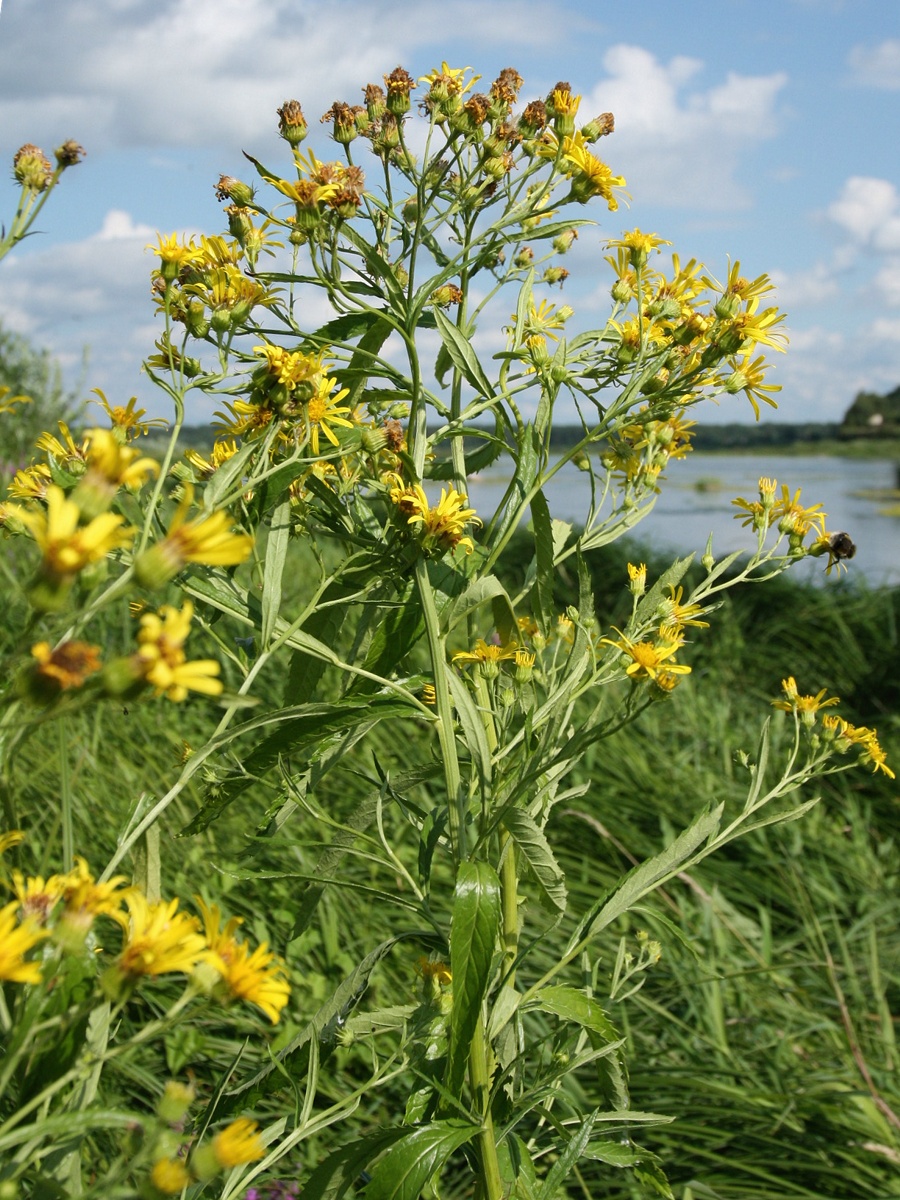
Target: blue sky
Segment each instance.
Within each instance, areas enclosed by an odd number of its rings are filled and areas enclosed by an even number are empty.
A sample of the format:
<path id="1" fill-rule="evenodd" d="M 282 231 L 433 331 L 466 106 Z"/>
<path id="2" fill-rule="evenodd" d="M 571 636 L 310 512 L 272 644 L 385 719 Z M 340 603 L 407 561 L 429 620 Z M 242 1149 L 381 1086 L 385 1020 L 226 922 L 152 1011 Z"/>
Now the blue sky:
<path id="1" fill-rule="evenodd" d="M 788 316 L 791 345 L 772 378 L 784 386 L 775 421 L 838 420 L 858 390 L 889 390 L 900 384 L 900 11 L 897 0 L 743 0 L 617 3 L 444 0 L 440 2 L 254 0 L 3 0 L 0 15 L 0 158 L 7 163 L 26 140 L 51 149 L 70 136 L 85 145 L 88 157 L 67 175 L 31 238 L 0 265 L 0 321 L 58 354 L 72 383 L 79 381 L 83 349 L 90 351 L 82 394 L 99 385 L 118 404 L 136 392 L 154 412 L 167 412 L 139 368 L 160 330 L 147 290 L 155 232 L 219 232 L 223 224 L 212 188 L 221 172 L 249 177 L 242 149 L 273 165 L 288 161 L 276 131 L 275 109 L 290 96 L 302 101 L 320 158 L 336 156 L 316 118 L 338 98 L 357 104 L 361 87 L 401 63 L 417 77 L 441 62 L 471 66 L 489 81 L 505 66 L 515 66 L 525 78 L 522 100 L 542 96 L 560 79 L 583 95 L 582 116 L 613 110 L 617 131 L 600 148 L 616 173 L 625 175 L 633 201 L 614 214 L 591 208 L 599 228 L 584 232 L 568 265 L 574 274 L 562 296 L 592 326 L 603 321 L 610 280 L 604 272 L 602 241 L 636 226 L 669 239 L 683 258 L 697 257 L 721 279 L 732 256 L 749 276 L 769 272 Z M 733 398 L 694 415 L 710 421 L 751 419 L 746 402 Z M 0 182 L 0 217 L 11 216 L 16 191 L 5 171 Z"/>

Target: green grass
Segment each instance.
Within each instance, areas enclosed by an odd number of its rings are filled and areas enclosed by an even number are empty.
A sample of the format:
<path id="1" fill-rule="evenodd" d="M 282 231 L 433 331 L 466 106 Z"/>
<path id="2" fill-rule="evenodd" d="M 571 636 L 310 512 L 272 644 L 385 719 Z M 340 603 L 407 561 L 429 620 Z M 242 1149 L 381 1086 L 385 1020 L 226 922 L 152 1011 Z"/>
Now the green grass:
<path id="1" fill-rule="evenodd" d="M 608 993 L 620 937 L 633 949 L 640 925 L 662 943 L 663 955 L 634 996 L 603 1002 L 627 1039 L 632 1107 L 676 1118 L 637 1139 L 661 1157 L 679 1200 L 777 1200 L 783 1197 L 885 1200 L 898 1195 L 900 1089 L 894 1016 L 900 1003 L 900 906 L 897 899 L 896 784 L 859 767 L 822 783 L 819 806 L 797 823 L 753 834 L 669 886 L 646 908 L 611 930 L 600 945 L 595 987 L 602 1000 Z M 745 781 L 738 752 L 751 752 L 784 676 L 794 674 L 803 692 L 826 687 L 842 696 L 841 712 L 854 722 L 874 725 L 894 767 L 900 764 L 898 637 L 900 593 L 847 586 L 812 588 L 776 581 L 763 588 L 742 587 L 714 614 L 689 651 L 694 673 L 637 724 L 594 746 L 584 764 L 587 794 L 553 812 L 548 832 L 567 874 L 572 915 L 583 911 L 631 865 L 658 851 L 709 802 L 738 802 Z M 252 1018 L 241 1025 L 249 1068 L 296 1033 L 373 945 L 409 927 L 402 878 L 387 861 L 372 827 L 335 867 L 348 890 L 325 889 L 310 924 L 295 938 L 294 921 L 323 850 L 385 772 L 392 778 L 436 752 L 411 726 L 375 742 L 305 796 L 293 790 L 306 763 L 288 755 L 279 770 L 252 784 L 208 831 L 189 838 L 178 837 L 230 764 L 224 761 L 199 774 L 161 823 L 164 895 L 203 892 L 289 958 L 294 984 L 291 1015 L 274 1034 Z M 112 853 L 118 831 L 140 796 L 160 796 L 177 776 L 183 741 L 200 744 L 217 715 L 200 702 L 178 706 L 161 701 L 107 706 L 69 718 L 64 741 L 75 807 L 77 848 L 98 866 Z M 46 869 L 58 859 L 59 819 L 54 803 L 63 744 L 52 721 L 23 745 L 14 768 L 19 804 L 30 830 L 27 869 Z M 191 1072 L 201 1091 L 229 1066 L 241 1044 L 203 1021 L 164 1058 L 160 1047 L 149 1048 L 139 1071 L 117 1079 L 122 1093 L 138 1095 L 172 1073 Z M 428 945 L 401 942 L 378 967 L 356 1011 L 410 1002 L 418 986 L 414 963 Z M 636 547 L 618 546 L 591 560 L 599 623 L 606 628 L 627 618 L 626 561 L 647 557 Z M 586 1162 L 565 1195 L 634 1200 L 655 1194 L 650 1183 L 598 1162 Z M 366 1045 L 323 1045 L 322 1097 L 344 1093 L 366 1070 Z M 382 811 L 390 842 L 403 862 L 413 865 L 419 838 L 393 802 Z M 411 1083 L 407 1078 L 364 1104 L 355 1118 L 358 1131 L 376 1122 L 383 1111 L 402 1111 Z M 566 1085 L 589 1106 L 600 1102 L 597 1076 L 582 1072 Z M 334 1142 L 328 1136 L 304 1146 L 295 1163 L 299 1174 Z M 547 961 L 572 929 L 574 915 L 546 939 Z M 774 714 L 774 756 L 788 735 L 783 714 Z M 276 673 L 259 680 L 261 695 L 278 695 Z M 504 568 L 511 577 L 524 570 L 514 548 Z M 260 1115 L 293 1100 L 289 1085 Z M 222 621 L 214 632 L 225 641 L 241 633 Z M 442 1200 L 464 1200 L 450 1179 Z M 571 601 L 563 580 L 556 600 Z"/>

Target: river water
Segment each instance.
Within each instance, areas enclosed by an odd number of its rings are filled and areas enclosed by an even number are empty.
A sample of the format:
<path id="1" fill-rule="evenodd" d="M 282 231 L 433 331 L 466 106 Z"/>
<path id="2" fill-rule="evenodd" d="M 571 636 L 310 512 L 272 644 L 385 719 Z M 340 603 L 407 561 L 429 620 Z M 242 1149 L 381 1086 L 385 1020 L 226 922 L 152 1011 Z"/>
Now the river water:
<path id="1" fill-rule="evenodd" d="M 734 497 L 758 500 L 758 477 L 767 475 L 788 487 L 792 495 L 800 487 L 802 506 L 821 504 L 827 515 L 826 527 L 829 532 L 847 531 L 858 548 L 849 568 L 850 575 L 862 576 L 872 586 L 900 584 L 900 496 L 891 494 L 897 486 L 897 464 L 887 460 L 859 460 L 825 456 L 783 456 L 705 455 L 693 452 L 686 459 L 670 463 L 656 506 L 631 535 L 653 548 L 669 553 L 703 552 L 709 535 L 713 534 L 713 551 L 717 558 L 737 549 L 753 549 L 755 534 L 735 519 Z M 553 516 L 576 523 L 583 522 L 590 498 L 588 476 L 568 463 L 550 482 L 545 490 Z M 509 476 L 489 471 L 469 481 L 469 501 L 480 514 L 490 515 L 502 497 Z M 825 559 L 803 561 L 791 570 L 795 578 L 822 579 Z"/>

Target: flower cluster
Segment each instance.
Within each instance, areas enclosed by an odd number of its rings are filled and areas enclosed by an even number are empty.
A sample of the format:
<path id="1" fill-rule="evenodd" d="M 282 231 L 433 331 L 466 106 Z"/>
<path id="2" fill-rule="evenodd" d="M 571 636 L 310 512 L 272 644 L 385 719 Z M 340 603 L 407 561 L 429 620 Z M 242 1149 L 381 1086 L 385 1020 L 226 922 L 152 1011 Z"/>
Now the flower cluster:
<path id="1" fill-rule="evenodd" d="M 408 484 L 395 472 L 386 477 L 390 499 L 409 532 L 415 536 L 426 554 L 440 555 L 461 545 L 469 554 L 473 548 L 472 539 L 463 533 L 467 526 L 480 523 L 474 509 L 467 507 L 467 497 L 452 487 L 442 489 L 438 504 L 431 505 L 420 483 Z"/>
<path id="2" fill-rule="evenodd" d="M 190 975 L 196 985 L 225 1002 L 238 1000 L 258 1006 L 274 1025 L 291 995 L 284 964 L 263 944 L 253 949 L 235 935 L 241 918 L 231 918 L 221 930 L 219 909 L 197 898 L 203 921 L 179 909 L 179 899 L 151 902 L 138 887 L 127 885 L 121 875 L 103 882 L 95 879 L 83 858 L 77 858 L 71 871 L 46 877 L 28 876 L 13 868 L 6 883 L 15 897 L 0 910 L 0 980 L 38 985 L 43 980 L 42 960 L 28 957 L 35 947 L 49 938 L 65 953 L 82 953 L 96 918 L 110 918 L 121 931 L 121 947 L 102 976 L 104 989 L 124 1000 L 141 980 L 175 973 Z M 23 835 L 16 831 L 0 836 L 0 853 L 21 841 Z"/>
<path id="3" fill-rule="evenodd" d="M 885 753 L 878 741 L 876 730 L 861 726 L 855 726 L 837 714 L 827 714 L 823 716 L 821 741 L 827 746 L 832 747 L 839 753 L 846 753 L 853 745 L 861 749 L 860 763 L 872 766 L 873 771 L 880 771 L 892 779 L 896 777 L 894 772 L 887 766 Z M 792 713 L 810 734 L 817 724 L 817 714 L 823 709 L 839 704 L 839 697 L 827 697 L 827 689 L 822 689 L 814 695 L 800 695 L 796 679 L 792 676 L 782 681 L 783 697 L 772 701 L 773 707 Z"/>

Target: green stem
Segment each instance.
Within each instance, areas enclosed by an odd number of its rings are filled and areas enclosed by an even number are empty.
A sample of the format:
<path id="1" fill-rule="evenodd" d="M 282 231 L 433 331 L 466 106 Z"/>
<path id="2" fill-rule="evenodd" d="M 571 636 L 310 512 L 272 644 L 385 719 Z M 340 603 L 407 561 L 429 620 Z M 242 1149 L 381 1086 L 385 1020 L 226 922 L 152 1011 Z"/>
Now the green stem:
<path id="1" fill-rule="evenodd" d="M 503 1186 L 497 1152 L 496 1138 L 490 1106 L 490 1081 L 487 1062 L 487 1047 L 483 1019 L 480 1015 L 471 1046 L 469 1065 L 469 1075 L 475 1109 L 481 1114 L 482 1126 L 478 1139 L 481 1178 L 480 1183 L 482 1200 L 502 1200 Z"/>
<path id="2" fill-rule="evenodd" d="M 449 831 L 452 849 L 459 861 L 467 857 L 467 834 L 466 825 L 467 805 L 461 782 L 454 728 L 454 721 L 447 672 L 446 654 L 426 560 L 421 557 L 416 563 L 416 582 L 421 600 L 433 673 L 438 717 L 437 726 L 447 791 Z"/>
<path id="3" fill-rule="evenodd" d="M 58 738 L 58 750 L 60 762 L 60 790 L 62 837 L 62 855 L 63 869 L 68 870 L 74 862 L 75 851 L 73 821 L 71 783 L 69 772 L 66 723 L 65 718 L 61 718 L 57 724 Z"/>

